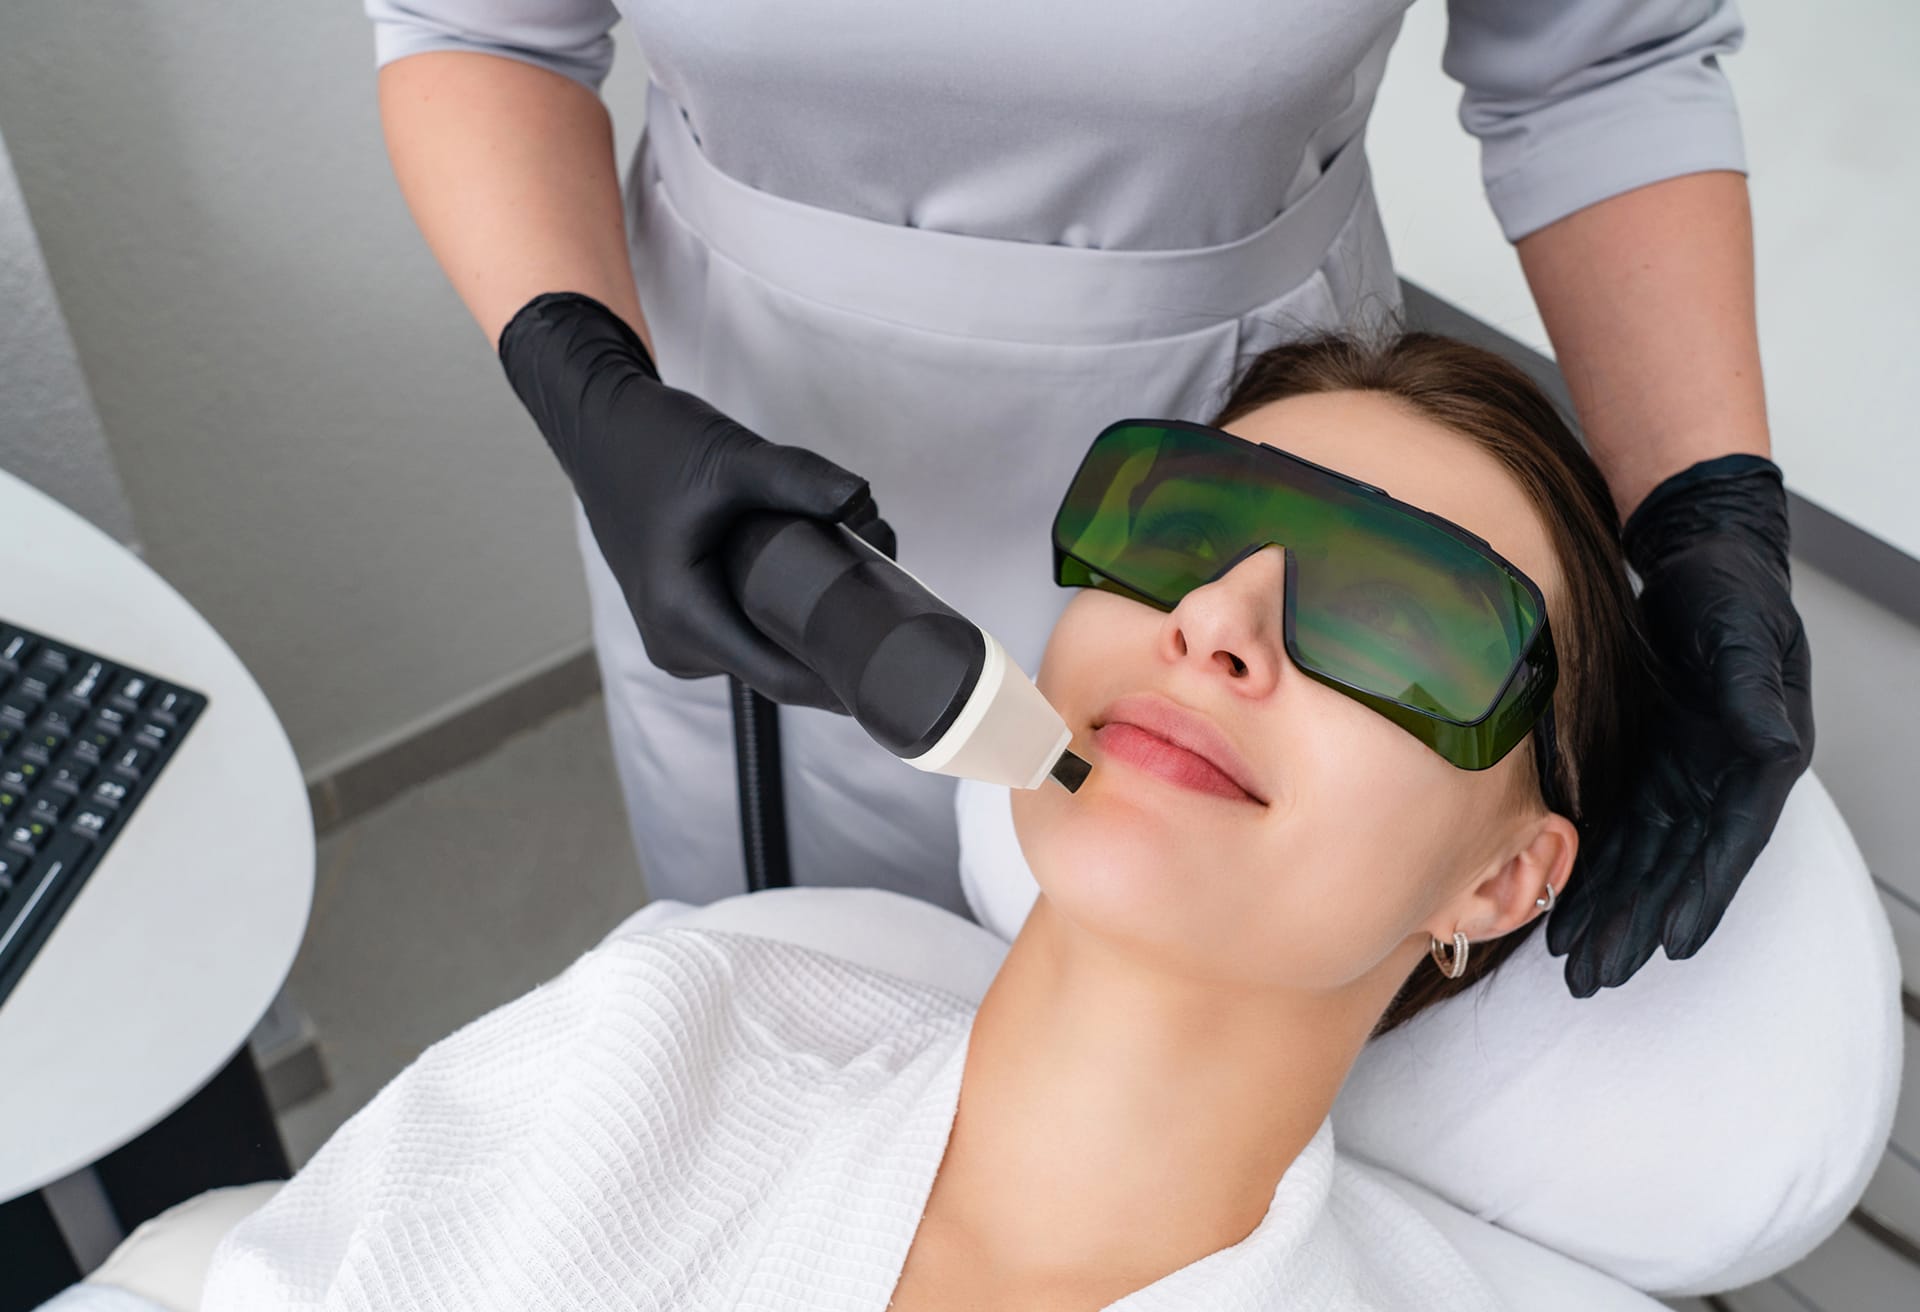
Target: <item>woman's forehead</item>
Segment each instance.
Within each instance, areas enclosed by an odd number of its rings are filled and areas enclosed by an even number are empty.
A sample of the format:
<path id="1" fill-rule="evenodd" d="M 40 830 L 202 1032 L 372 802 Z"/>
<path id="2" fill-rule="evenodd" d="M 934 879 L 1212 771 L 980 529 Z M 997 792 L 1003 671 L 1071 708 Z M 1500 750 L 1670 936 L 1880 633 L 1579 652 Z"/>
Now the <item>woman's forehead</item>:
<path id="1" fill-rule="evenodd" d="M 1559 564 L 1536 506 L 1505 466 L 1476 440 L 1437 423 L 1382 392 L 1343 391 L 1295 396 L 1263 406 L 1223 426 L 1225 430 L 1248 440 L 1271 445 L 1384 490 L 1396 498 L 1454 522 L 1483 539 L 1537 583 L 1550 596 L 1559 592 Z"/>

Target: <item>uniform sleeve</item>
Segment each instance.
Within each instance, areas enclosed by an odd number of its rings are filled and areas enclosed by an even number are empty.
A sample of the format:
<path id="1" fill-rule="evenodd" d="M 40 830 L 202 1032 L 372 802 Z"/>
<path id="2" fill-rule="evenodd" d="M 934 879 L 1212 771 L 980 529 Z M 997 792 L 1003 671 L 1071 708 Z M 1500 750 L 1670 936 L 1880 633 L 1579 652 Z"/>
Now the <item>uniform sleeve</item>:
<path id="1" fill-rule="evenodd" d="M 1464 86 L 1460 121 L 1481 143 L 1483 179 L 1491 206 L 1510 242 L 1599 200 L 1670 177 L 1717 169 L 1746 170 L 1737 109 L 1718 58 L 1739 48 L 1745 29 L 1733 0 L 1449 0 L 1449 29 L 1442 67 Z"/>
<path id="2" fill-rule="evenodd" d="M 416 53 L 442 50 L 475 51 L 517 58 L 566 76 L 597 92 L 612 66 L 615 44 L 609 34 L 620 14 L 612 0 L 363 0 L 365 11 L 374 24 L 377 67 Z"/>

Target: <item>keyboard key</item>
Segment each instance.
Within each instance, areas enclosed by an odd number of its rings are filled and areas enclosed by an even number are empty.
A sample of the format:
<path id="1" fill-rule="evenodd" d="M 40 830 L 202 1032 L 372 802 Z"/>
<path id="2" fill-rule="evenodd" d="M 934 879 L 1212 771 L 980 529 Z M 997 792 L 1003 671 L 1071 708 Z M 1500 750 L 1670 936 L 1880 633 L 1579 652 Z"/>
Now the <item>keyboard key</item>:
<path id="1" fill-rule="evenodd" d="M 26 857 L 0 848 L 0 895 L 4 894 L 18 881 L 26 866 Z"/>
<path id="2" fill-rule="evenodd" d="M 101 730 L 116 735 L 124 731 L 129 723 L 127 713 L 117 707 L 109 706 L 100 706 L 87 727 Z"/>
<path id="3" fill-rule="evenodd" d="M 61 874 L 75 866 L 88 854 L 89 843 L 81 837 L 66 832 L 51 837 L 45 845 L 37 860 L 30 863 L 20 882 L 47 880 L 50 888 L 60 879 Z"/>
<path id="4" fill-rule="evenodd" d="M 64 698 L 60 698 L 42 708 L 36 729 L 55 732 L 64 738 L 75 732 L 78 722 L 72 702 Z"/>
<path id="5" fill-rule="evenodd" d="M 113 692 L 112 699 L 114 705 L 129 711 L 137 709 L 150 690 L 152 684 L 144 675 L 130 674 L 122 678 Z"/>
<path id="6" fill-rule="evenodd" d="M 76 813 L 68 831 L 88 839 L 97 839 L 111 823 L 113 813 L 105 808 L 89 807 Z"/>
<path id="7" fill-rule="evenodd" d="M 42 765 L 30 760 L 16 759 L 5 769 L 0 771 L 0 788 L 19 791 L 23 795 L 32 792 L 46 775 Z"/>
<path id="8" fill-rule="evenodd" d="M 12 723 L 16 728 L 22 728 L 30 722 L 44 699 L 32 697 L 22 692 L 17 691 L 0 701 L 0 722 Z"/>
<path id="9" fill-rule="evenodd" d="M 92 660 L 84 663 L 65 689 L 66 696 L 85 705 L 90 705 L 103 692 L 103 685 L 110 676 L 111 668 L 104 661 Z"/>
<path id="10" fill-rule="evenodd" d="M 102 779 L 95 786 L 89 800 L 91 805 L 112 808 L 120 806 L 125 800 L 129 790 L 127 784 L 113 779 Z"/>
<path id="11" fill-rule="evenodd" d="M 87 783 L 93 772 L 91 768 L 83 764 L 72 763 L 56 766 L 48 780 L 48 787 L 76 796 L 85 790 Z"/>
<path id="12" fill-rule="evenodd" d="M 50 696 L 53 688 L 61 683 L 66 672 L 64 667 L 48 662 L 44 651 L 21 675 L 19 689 L 43 700 Z"/>
<path id="13" fill-rule="evenodd" d="M 113 758 L 112 768 L 116 771 L 136 780 L 144 776 L 155 755 L 153 749 L 139 746 L 128 746 L 120 749 Z"/>
<path id="14" fill-rule="evenodd" d="M 63 674 L 70 669 L 76 653 L 59 643 L 49 640 L 43 640 L 39 652 L 34 658 L 34 663 L 39 666 L 43 666 L 55 674 Z"/>
<path id="15" fill-rule="evenodd" d="M 9 627 L 0 627 L 0 673 L 11 675 L 17 672 L 20 666 L 32 652 L 33 640 L 25 634 Z"/>
<path id="16" fill-rule="evenodd" d="M 26 794 L 22 790 L 0 786 L 0 818 L 4 818 L 17 808 L 24 801 Z"/>
<path id="17" fill-rule="evenodd" d="M 7 831 L 5 842 L 11 849 L 29 856 L 33 856 L 53 831 L 52 825 L 42 822 L 29 820 L 12 825 Z"/>
<path id="18" fill-rule="evenodd" d="M 133 740 L 140 745 L 153 747 L 157 750 L 162 749 L 172 738 L 172 729 L 168 726 L 149 720 L 140 724 Z"/>
<path id="19" fill-rule="evenodd" d="M 67 800 L 63 794 L 43 790 L 32 802 L 25 818 L 27 821 L 43 823 L 50 828 L 57 826 L 66 809 L 64 804 Z"/>
<path id="20" fill-rule="evenodd" d="M 186 695 L 181 690 L 172 688 L 163 688 L 149 711 L 149 717 L 152 721 L 172 726 L 181 714 L 185 713 L 187 706 Z"/>
<path id="21" fill-rule="evenodd" d="M 26 737 L 18 747 L 17 758 L 22 764 L 33 763 L 40 767 L 49 767 L 53 755 L 58 749 L 60 742 L 56 737 L 51 747 L 38 735 Z"/>

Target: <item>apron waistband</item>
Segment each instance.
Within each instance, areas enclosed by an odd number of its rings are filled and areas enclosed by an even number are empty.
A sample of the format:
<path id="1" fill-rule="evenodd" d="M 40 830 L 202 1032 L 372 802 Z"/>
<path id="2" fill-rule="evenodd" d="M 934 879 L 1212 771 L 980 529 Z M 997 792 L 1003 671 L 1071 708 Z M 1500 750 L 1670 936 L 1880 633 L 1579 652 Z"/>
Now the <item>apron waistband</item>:
<path id="1" fill-rule="evenodd" d="M 940 333 L 1054 345 L 1097 344 L 1177 336 L 1255 311 L 1307 280 L 1326 258 L 1334 239 L 1359 200 L 1368 173 L 1361 136 L 1346 144 L 1308 191 L 1262 228 L 1233 242 L 1203 248 L 1112 250 L 979 237 L 891 224 L 782 198 L 749 186 L 720 171 L 702 152 L 678 104 L 650 79 L 637 179 L 662 181 L 665 201 L 714 253 L 787 292 L 854 313 Z M 649 184 L 633 203 L 654 203 Z"/>

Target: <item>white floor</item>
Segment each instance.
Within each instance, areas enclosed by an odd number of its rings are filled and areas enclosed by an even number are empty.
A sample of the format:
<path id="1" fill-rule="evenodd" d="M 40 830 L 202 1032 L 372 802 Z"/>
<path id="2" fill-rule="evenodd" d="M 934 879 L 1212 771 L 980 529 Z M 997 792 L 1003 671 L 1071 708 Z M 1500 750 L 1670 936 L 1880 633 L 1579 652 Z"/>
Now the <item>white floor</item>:
<path id="1" fill-rule="evenodd" d="M 428 1045 L 558 973 L 648 898 L 631 846 L 598 697 L 511 739 L 487 757 L 424 785 L 327 835 L 320 843 L 315 898 L 309 928 L 288 980 L 288 996 L 313 1020 L 332 1087 L 281 1117 L 282 1138 L 297 1169 L 335 1129 Z"/>

